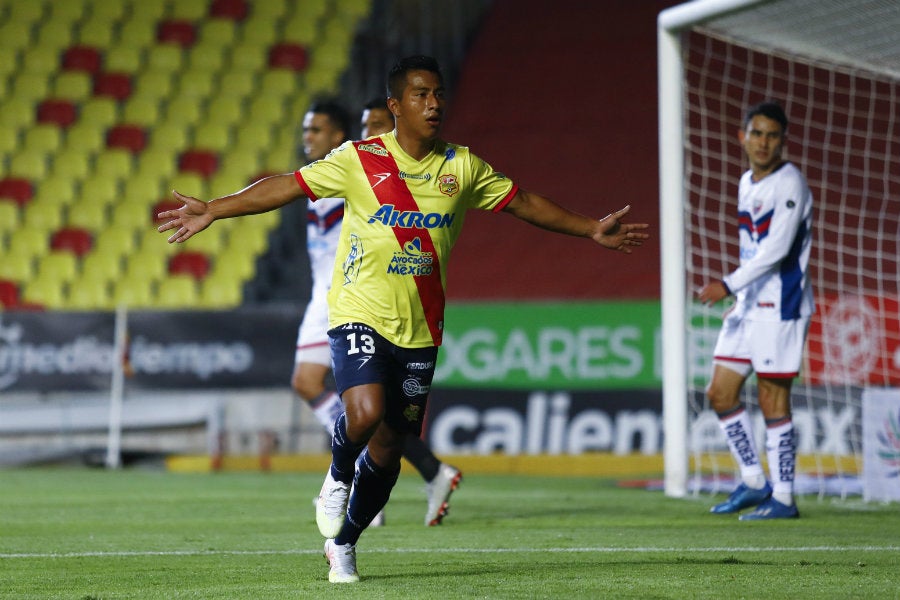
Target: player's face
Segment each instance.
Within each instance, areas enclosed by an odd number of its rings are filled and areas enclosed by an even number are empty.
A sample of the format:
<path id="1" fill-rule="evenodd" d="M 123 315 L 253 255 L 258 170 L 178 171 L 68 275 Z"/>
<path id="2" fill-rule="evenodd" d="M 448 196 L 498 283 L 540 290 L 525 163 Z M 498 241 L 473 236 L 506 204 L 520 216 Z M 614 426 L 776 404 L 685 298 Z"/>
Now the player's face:
<path id="1" fill-rule="evenodd" d="M 307 112 L 303 121 L 303 139 L 304 153 L 308 161 L 313 161 L 322 159 L 333 149 L 340 145 L 344 136 L 343 132 L 332 125 L 331 121 L 327 115 L 319 113 Z"/>
<path id="2" fill-rule="evenodd" d="M 365 109 L 362 114 L 361 121 L 361 136 L 363 139 L 389 132 L 394 128 L 394 123 L 393 116 L 390 111 L 384 108 L 375 108 L 371 109 Z"/>
<path id="3" fill-rule="evenodd" d="M 751 168 L 756 172 L 769 172 L 780 163 L 784 139 L 784 133 L 779 123 L 762 115 L 755 115 L 740 133 L 739 137 L 750 162 Z"/>
<path id="4" fill-rule="evenodd" d="M 409 132 L 423 139 L 434 139 L 438 137 L 442 123 L 445 106 L 445 90 L 438 75 L 427 70 L 412 70 L 407 73 L 407 83 L 399 102 L 392 102 L 392 109 L 399 124 L 402 121 Z"/>

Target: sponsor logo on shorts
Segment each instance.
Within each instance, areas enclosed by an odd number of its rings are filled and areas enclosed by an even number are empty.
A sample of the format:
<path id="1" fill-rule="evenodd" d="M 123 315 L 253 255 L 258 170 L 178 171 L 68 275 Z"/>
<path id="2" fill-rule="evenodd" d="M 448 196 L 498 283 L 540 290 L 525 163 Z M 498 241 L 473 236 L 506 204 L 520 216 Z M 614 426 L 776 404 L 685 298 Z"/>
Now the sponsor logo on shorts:
<path id="1" fill-rule="evenodd" d="M 429 369 L 433 368 L 435 364 L 434 361 L 429 361 L 425 362 L 410 362 L 406 364 L 406 368 L 410 370 L 420 370 Z"/>
<path id="2" fill-rule="evenodd" d="M 403 382 L 403 393 L 409 397 L 414 397 L 428 393 L 430 389 L 430 385 L 422 385 L 416 378 L 409 378 Z"/>

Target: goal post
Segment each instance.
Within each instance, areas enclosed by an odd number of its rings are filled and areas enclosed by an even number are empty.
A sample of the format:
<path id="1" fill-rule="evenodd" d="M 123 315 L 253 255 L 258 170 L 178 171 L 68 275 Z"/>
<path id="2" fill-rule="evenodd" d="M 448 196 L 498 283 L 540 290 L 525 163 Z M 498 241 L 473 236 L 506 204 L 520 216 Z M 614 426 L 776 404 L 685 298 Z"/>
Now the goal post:
<path id="1" fill-rule="evenodd" d="M 811 325 L 803 371 L 791 395 L 801 454 L 798 473 L 810 478 L 817 493 L 849 493 L 852 483 L 841 483 L 841 476 L 861 472 L 861 390 L 900 383 L 900 326 L 898 322 L 898 238 L 900 234 L 900 173 L 896 167 L 900 144 L 900 14 L 895 2 L 876 0 L 849 3 L 838 0 L 696 0 L 664 10 L 658 17 L 658 58 L 663 409 L 666 495 L 682 497 L 708 479 L 734 474 L 735 468 L 703 393 L 711 371 L 711 354 L 724 308 L 698 306 L 693 296 L 703 283 L 737 268 L 736 196 L 738 178 L 747 167 L 736 138 L 746 106 L 765 100 L 776 100 L 786 107 L 789 125 L 785 155 L 805 173 L 813 191 L 815 216 L 811 273 L 818 308 Z M 743 391 L 753 414 L 755 384 Z"/>

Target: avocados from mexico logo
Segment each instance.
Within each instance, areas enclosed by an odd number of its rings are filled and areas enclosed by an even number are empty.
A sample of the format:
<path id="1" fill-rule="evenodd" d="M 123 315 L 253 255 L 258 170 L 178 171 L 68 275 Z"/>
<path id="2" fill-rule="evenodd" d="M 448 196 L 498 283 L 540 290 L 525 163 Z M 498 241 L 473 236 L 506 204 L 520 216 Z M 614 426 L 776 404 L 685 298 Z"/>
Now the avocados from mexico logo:
<path id="1" fill-rule="evenodd" d="M 900 477 L 900 410 L 894 415 L 889 415 L 885 420 L 883 424 L 883 430 L 876 433 L 879 444 L 877 454 L 887 468 L 887 477 Z"/>
<path id="2" fill-rule="evenodd" d="M 426 252 L 422 250 L 420 237 L 416 237 L 404 243 L 401 251 L 396 252 L 389 263 L 387 271 L 389 274 L 400 275 L 424 276 L 429 275 L 433 272 L 434 257 L 432 252 Z"/>

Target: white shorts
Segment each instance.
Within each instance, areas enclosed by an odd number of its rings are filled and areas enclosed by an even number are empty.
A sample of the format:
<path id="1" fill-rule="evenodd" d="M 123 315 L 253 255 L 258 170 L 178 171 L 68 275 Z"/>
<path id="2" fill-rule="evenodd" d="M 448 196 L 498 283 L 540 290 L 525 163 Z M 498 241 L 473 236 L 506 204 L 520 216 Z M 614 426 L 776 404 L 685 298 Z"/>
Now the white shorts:
<path id="1" fill-rule="evenodd" d="M 301 323 L 298 330 L 295 358 L 295 364 L 301 362 L 319 364 L 331 367 L 332 365 L 329 339 L 327 333 L 329 328 L 327 300 L 325 294 L 316 295 L 314 294 L 306 309 Z"/>
<path id="2" fill-rule="evenodd" d="M 714 351 L 714 362 L 746 376 L 753 370 L 760 376 L 772 378 L 793 378 L 799 375 L 810 317 L 786 321 L 754 321 L 745 319 L 730 313 L 725 318 Z"/>

